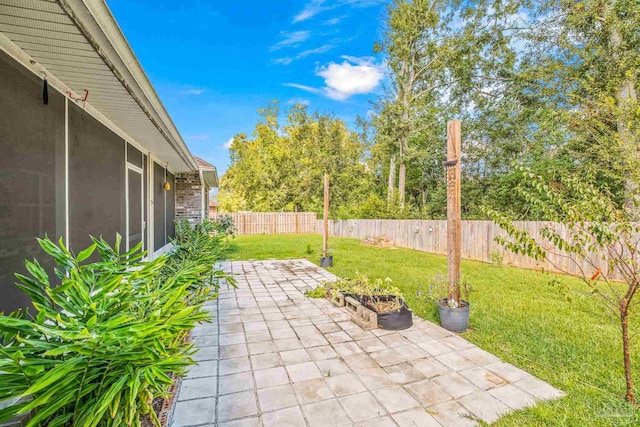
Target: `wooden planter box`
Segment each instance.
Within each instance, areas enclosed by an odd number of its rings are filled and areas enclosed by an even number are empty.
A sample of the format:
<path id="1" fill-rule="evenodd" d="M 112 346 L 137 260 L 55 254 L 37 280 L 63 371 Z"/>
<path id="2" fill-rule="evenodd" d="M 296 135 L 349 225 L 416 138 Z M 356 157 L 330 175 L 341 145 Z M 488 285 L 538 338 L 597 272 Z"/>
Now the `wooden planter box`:
<path id="1" fill-rule="evenodd" d="M 376 313 L 363 305 L 357 300 L 354 298 L 349 296 L 345 298 L 345 306 L 351 316 L 351 320 L 363 329 L 366 330 L 374 329 L 378 328 L 378 319 Z"/>
<path id="2" fill-rule="evenodd" d="M 341 308 L 345 306 L 345 297 L 342 293 L 338 292 L 337 291 L 336 295 L 328 297 L 329 301 L 335 306 Z"/>

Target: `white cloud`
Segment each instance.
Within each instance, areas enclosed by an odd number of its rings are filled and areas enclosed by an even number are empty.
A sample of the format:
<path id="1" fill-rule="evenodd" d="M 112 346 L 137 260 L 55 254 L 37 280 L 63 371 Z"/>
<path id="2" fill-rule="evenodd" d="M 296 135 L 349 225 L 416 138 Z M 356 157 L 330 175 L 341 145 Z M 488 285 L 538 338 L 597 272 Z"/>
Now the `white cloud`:
<path id="1" fill-rule="evenodd" d="M 325 66 L 320 68 L 316 74 L 325 80 L 324 92 L 328 97 L 338 100 L 345 100 L 354 95 L 370 93 L 379 85 L 384 76 L 381 66 L 377 65 L 372 58 L 365 57 L 359 58 L 347 56 L 343 56 L 344 61 L 340 64 L 332 62 Z"/>
<path id="2" fill-rule="evenodd" d="M 286 103 L 290 105 L 294 105 L 297 104 L 307 106 L 311 103 L 310 102 L 308 99 L 305 99 L 300 97 L 296 97 L 287 101 Z"/>
<path id="3" fill-rule="evenodd" d="M 223 148 L 228 150 L 229 149 L 230 149 L 232 144 L 234 140 L 233 136 L 232 138 L 231 138 L 223 144 Z"/>
<path id="4" fill-rule="evenodd" d="M 285 65 L 289 65 L 294 59 L 295 58 L 288 57 L 284 57 L 282 58 L 278 58 L 273 61 L 273 63 L 278 64 Z"/>
<path id="5" fill-rule="evenodd" d="M 196 140 L 201 141 L 209 139 L 209 135 L 203 134 L 201 135 L 193 135 L 187 136 L 187 139 L 192 140 Z"/>
<path id="6" fill-rule="evenodd" d="M 324 53 L 330 50 L 335 47 L 334 45 L 330 44 L 326 44 L 317 48 L 306 50 L 299 53 L 296 57 L 296 59 L 304 58 L 304 57 L 315 54 L 319 54 Z"/>
<path id="7" fill-rule="evenodd" d="M 288 47 L 294 47 L 307 40 L 310 35 L 310 31 L 296 31 L 294 32 L 281 32 L 282 40 L 270 47 L 270 50 L 273 51 Z"/>
<path id="8" fill-rule="evenodd" d="M 291 87 L 303 90 L 311 93 L 320 94 L 323 92 L 321 89 L 316 88 L 304 85 L 293 83 L 285 83 L 284 86 Z"/>
<path id="9" fill-rule="evenodd" d="M 304 58 L 311 55 L 324 53 L 336 47 L 335 45 L 331 44 L 326 44 L 316 48 L 303 51 L 299 53 L 293 57 L 285 57 L 274 59 L 273 63 L 277 64 L 286 65 L 284 66 L 291 64 L 295 60 L 299 59 Z"/>
<path id="10" fill-rule="evenodd" d="M 376 89 L 384 77 L 383 67 L 375 63 L 373 58 L 367 57 L 357 58 L 359 57 L 342 56 L 343 62 L 340 64 L 332 62 L 325 66 L 321 67 L 317 70 L 316 74 L 324 79 L 325 85 L 322 89 L 295 83 L 285 83 L 284 86 L 292 87 L 312 93 L 317 94 L 321 94 L 335 100 L 343 101 L 354 95 L 370 93 Z"/>
<path id="11" fill-rule="evenodd" d="M 340 23 L 344 17 L 334 17 L 336 18 L 329 19 L 325 21 L 324 21 L 323 25 L 336 25 Z"/>
<path id="12" fill-rule="evenodd" d="M 180 94 L 187 95 L 199 95 L 203 93 L 204 91 L 204 89 L 194 88 L 190 88 L 192 89 L 186 89 L 179 92 Z"/>
<path id="13" fill-rule="evenodd" d="M 325 3 L 325 0 L 313 0 L 305 6 L 304 9 L 293 18 L 293 23 L 301 22 L 312 18 L 324 10 L 323 4 Z"/>

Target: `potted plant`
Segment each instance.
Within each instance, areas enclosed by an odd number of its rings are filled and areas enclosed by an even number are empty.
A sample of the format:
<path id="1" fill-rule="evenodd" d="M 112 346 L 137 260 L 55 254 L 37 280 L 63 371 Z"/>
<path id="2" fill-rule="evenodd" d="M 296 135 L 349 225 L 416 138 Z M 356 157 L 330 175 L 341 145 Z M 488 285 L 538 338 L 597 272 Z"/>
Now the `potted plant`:
<path id="1" fill-rule="evenodd" d="M 322 249 L 321 254 L 320 267 L 332 267 L 333 261 L 333 255 L 332 255 L 330 250 L 328 249 Z"/>
<path id="2" fill-rule="evenodd" d="M 452 289 L 449 285 L 447 279 L 438 273 L 432 281 L 426 293 L 418 292 L 418 297 L 425 298 L 436 303 L 439 311 L 441 326 L 450 331 L 458 333 L 466 331 L 469 325 L 469 320 L 470 304 L 468 301 L 472 286 L 461 277 Z M 450 294 L 460 295 L 459 301 L 442 295 L 452 295 Z"/>

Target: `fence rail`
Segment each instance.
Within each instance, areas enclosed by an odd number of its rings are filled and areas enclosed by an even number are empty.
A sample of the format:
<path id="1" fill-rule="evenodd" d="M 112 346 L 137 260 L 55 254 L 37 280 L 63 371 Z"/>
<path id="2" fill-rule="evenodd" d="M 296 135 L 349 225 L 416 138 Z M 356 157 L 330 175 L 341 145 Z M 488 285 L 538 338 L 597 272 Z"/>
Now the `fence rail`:
<path id="1" fill-rule="evenodd" d="M 591 259 L 579 265 L 566 256 L 561 254 L 549 255 L 549 259 L 541 263 L 523 255 L 517 255 L 507 251 L 495 241 L 496 236 L 507 236 L 505 232 L 492 221 L 462 221 L 462 258 L 486 262 L 500 262 L 522 268 L 568 273 L 573 275 L 592 274 L 597 266 L 604 272 L 608 272 L 608 262 L 599 254 L 592 254 Z M 329 235 L 362 239 L 369 237 L 385 237 L 393 242 L 395 246 L 446 255 L 447 247 L 447 221 L 443 220 L 337 220 L 329 222 Z M 528 231 L 539 240 L 542 228 L 549 223 L 532 221 L 514 222 L 517 227 Z M 317 220 L 316 225 L 316 233 L 322 233 L 322 220 Z M 608 276 L 613 279 L 622 279 L 618 274 L 613 273 Z M 563 237 L 568 237 L 568 230 L 563 230 Z"/>
<path id="2" fill-rule="evenodd" d="M 603 272 L 608 272 L 608 263 L 598 254 L 592 254 L 590 261 L 578 266 L 569 257 L 561 255 L 549 255 L 549 259 L 541 263 L 523 255 L 517 255 L 505 250 L 494 240 L 498 236 L 506 236 L 505 232 L 492 221 L 462 221 L 462 258 L 486 262 L 500 262 L 522 268 L 568 273 L 573 275 L 592 274 L 595 266 L 601 268 Z M 393 242 L 394 246 L 445 255 L 447 250 L 447 220 L 371 220 L 355 219 L 353 220 L 329 220 L 329 236 L 356 238 L 361 240 L 370 237 L 384 237 Z M 233 218 L 239 235 L 313 233 L 322 234 L 323 222 L 315 213 L 299 212 L 242 213 L 229 213 Z M 520 228 L 529 231 L 533 237 L 539 237 L 540 231 L 548 222 L 522 221 L 514 224 Z M 611 279 L 620 279 L 618 274 L 608 274 Z M 564 237 L 568 237 L 568 230 L 564 230 Z"/>
<path id="3" fill-rule="evenodd" d="M 248 213 L 240 212 L 226 214 L 222 213 L 214 215 L 213 218 L 223 215 L 232 215 L 236 228 L 236 234 L 241 235 L 272 234 L 286 234 L 309 233 L 315 233 L 315 226 L 317 218 L 316 213 L 300 212 L 270 212 L 266 213 L 252 212 Z"/>

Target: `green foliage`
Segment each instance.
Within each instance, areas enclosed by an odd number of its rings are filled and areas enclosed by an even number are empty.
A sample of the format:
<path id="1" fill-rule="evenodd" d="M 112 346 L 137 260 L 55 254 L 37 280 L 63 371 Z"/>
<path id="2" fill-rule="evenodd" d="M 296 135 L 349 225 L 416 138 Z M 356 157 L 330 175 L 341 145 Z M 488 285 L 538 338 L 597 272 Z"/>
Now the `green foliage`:
<path id="1" fill-rule="evenodd" d="M 449 286 L 448 277 L 443 276 L 438 272 L 429 283 L 426 290 L 421 289 L 416 292 L 417 297 L 422 301 L 426 302 L 437 303 L 442 299 L 447 299 L 447 305 L 452 308 L 458 308 L 458 302 L 452 299 L 450 301 L 447 297 L 451 291 L 455 292 L 459 291 L 461 300 L 469 301 L 469 297 L 473 289 L 472 285 L 464 278 L 459 279 L 451 289 Z"/>
<path id="2" fill-rule="evenodd" d="M 230 237 L 235 237 L 237 231 L 235 225 L 234 220 L 232 216 L 227 214 L 222 214 L 217 216 L 214 220 L 211 221 L 217 233 Z"/>
<path id="3" fill-rule="evenodd" d="M 395 297 L 386 308 L 389 311 L 400 309 L 402 306 L 401 300 L 403 296 L 399 288 L 393 286 L 391 278 L 378 278 L 372 281 L 367 276 L 363 274 L 356 273 L 355 277 L 351 278 L 343 278 L 333 283 L 326 284 L 326 294 L 333 298 L 338 291 L 343 294 L 351 294 L 355 295 L 363 301 L 370 304 L 377 305 L 386 300 L 387 295 Z"/>
<path id="4" fill-rule="evenodd" d="M 326 171 L 330 176 L 332 214 L 336 212 L 343 206 L 355 206 L 370 190 L 371 173 L 365 162 L 367 146 L 359 134 L 348 129 L 342 120 L 327 115 L 309 114 L 304 106 L 296 105 L 289 109 L 286 122 L 283 126 L 278 120 L 279 110 L 276 105 L 261 111 L 263 119 L 256 125 L 252 140 L 245 135 L 237 135 L 231 148 L 231 164 L 221 181 L 220 207 L 226 211 L 237 209 L 259 211 L 311 211 L 321 213 L 323 204 L 323 178 Z"/>
<path id="5" fill-rule="evenodd" d="M 318 286 L 315 288 L 311 289 L 304 292 L 304 295 L 310 298 L 322 298 L 326 297 L 327 293 L 327 287 L 325 286 Z"/>
<path id="6" fill-rule="evenodd" d="M 186 341 L 195 324 L 210 319 L 202 304 L 216 297 L 220 279 L 227 279 L 224 274 L 213 270 L 213 263 L 221 252 L 217 251 L 213 255 L 200 252 L 214 247 L 199 235 L 188 232 L 183 224 L 177 227 L 177 248 L 174 254 L 145 262 L 139 245 L 126 253 L 120 253 L 120 235 L 113 248 L 102 239 L 93 239 L 93 245 L 74 256 L 61 241 L 56 245 L 48 239 L 39 240 L 40 246 L 57 264 L 56 273 L 60 285 L 34 260 L 25 263 L 30 276 L 18 274 L 19 287 L 31 297 L 33 305 L 29 310 L 0 317 L 0 401 L 21 398 L 19 402 L 0 410 L 0 422 L 18 414 L 33 412 L 27 426 L 103 426 L 140 425 L 140 417 L 146 415 L 159 426 L 152 404 L 155 397 L 167 397 L 167 387 L 173 383 L 173 375 L 184 375 L 185 368 L 194 363 L 191 357 L 195 351 L 193 344 Z M 89 263 L 84 262 L 97 250 L 101 261 Z"/>
<path id="7" fill-rule="evenodd" d="M 551 222 L 546 223 L 537 236 L 521 228 L 504 213 L 488 210 L 488 214 L 507 232 L 508 237 L 497 237 L 497 241 L 510 251 L 539 260 L 546 260 L 559 271 L 568 272 L 566 268 L 567 262 L 576 266 L 591 295 L 597 295 L 620 323 L 624 353 L 624 364 L 627 387 L 626 399 L 635 404 L 635 400 L 630 361 L 630 316 L 636 294 L 640 287 L 640 238 L 640 226 L 634 221 L 636 206 L 619 207 L 607 188 L 598 188 L 593 180 L 589 181 L 575 177 L 560 177 L 559 181 L 550 182 L 529 170 L 519 168 L 524 178 L 522 184 L 515 189 L 531 206 L 544 214 Z M 622 278 L 624 286 L 616 282 Z"/>

